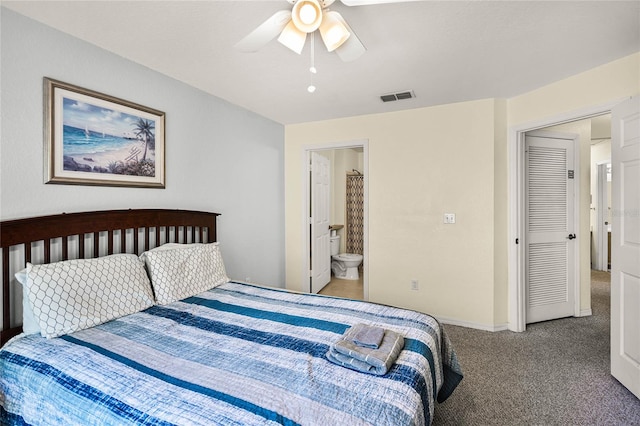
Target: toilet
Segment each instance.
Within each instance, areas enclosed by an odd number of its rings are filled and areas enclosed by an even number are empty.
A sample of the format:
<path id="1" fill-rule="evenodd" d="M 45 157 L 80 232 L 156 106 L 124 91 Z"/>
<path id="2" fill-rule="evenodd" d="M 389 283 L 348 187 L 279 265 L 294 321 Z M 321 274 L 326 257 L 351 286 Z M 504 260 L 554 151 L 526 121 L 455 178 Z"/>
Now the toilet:
<path id="1" fill-rule="evenodd" d="M 330 238 L 331 264 L 331 268 L 336 278 L 350 280 L 358 280 L 359 276 L 358 269 L 359 265 L 362 263 L 363 257 L 361 254 L 357 254 L 345 253 L 339 254 L 340 244 L 340 236 L 336 235 L 334 230 Z"/>

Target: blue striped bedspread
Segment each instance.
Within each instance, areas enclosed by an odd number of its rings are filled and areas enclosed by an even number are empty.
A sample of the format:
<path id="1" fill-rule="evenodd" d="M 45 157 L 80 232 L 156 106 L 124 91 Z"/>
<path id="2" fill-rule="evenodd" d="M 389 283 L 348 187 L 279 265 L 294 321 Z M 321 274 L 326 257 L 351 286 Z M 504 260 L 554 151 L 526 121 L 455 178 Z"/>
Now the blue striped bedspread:
<path id="1" fill-rule="evenodd" d="M 417 312 L 359 301 L 296 293 L 231 282 L 214 289 L 169 305 L 159 306 L 59 338 L 46 339 L 34 334 L 13 340 L 0 351 L 0 419 L 7 424 L 58 425 L 240 425 L 296 424 L 305 425 L 427 425 L 431 423 L 436 400 L 443 401 L 463 378 L 456 356 L 442 328 L 434 318 Z M 385 376 L 375 376 L 340 367 L 328 361 L 325 356 L 330 345 L 339 339 L 347 328 L 358 323 L 372 324 L 401 333 L 405 338 L 405 346 L 394 365 Z"/>

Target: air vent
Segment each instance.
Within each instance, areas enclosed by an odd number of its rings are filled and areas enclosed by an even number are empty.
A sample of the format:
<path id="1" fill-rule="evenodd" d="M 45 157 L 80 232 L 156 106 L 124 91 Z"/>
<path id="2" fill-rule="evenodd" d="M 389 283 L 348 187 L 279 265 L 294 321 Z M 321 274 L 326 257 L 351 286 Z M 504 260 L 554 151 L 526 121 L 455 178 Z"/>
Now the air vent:
<path id="1" fill-rule="evenodd" d="M 404 91 L 402 92 L 397 92 L 399 93 L 381 95 L 380 97 L 383 102 L 387 102 L 399 100 L 415 98 L 415 95 L 413 91 Z"/>

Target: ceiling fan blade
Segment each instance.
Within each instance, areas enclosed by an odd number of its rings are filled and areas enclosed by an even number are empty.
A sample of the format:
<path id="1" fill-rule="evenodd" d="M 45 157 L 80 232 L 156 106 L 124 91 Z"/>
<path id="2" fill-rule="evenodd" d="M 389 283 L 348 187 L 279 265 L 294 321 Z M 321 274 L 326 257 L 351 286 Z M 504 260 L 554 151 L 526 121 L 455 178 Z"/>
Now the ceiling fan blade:
<path id="1" fill-rule="evenodd" d="M 336 17 L 345 25 L 350 34 L 349 38 L 339 47 L 335 51 L 342 61 L 347 62 L 353 61 L 359 57 L 366 52 L 366 49 L 355 33 L 340 14 L 336 13 Z"/>
<path id="2" fill-rule="evenodd" d="M 425 1 L 423 0 L 341 0 L 342 3 L 348 6 L 360 6 L 377 4 L 400 3 L 416 1 Z"/>
<path id="3" fill-rule="evenodd" d="M 241 51 L 246 52 L 255 52 L 279 35 L 291 19 L 291 10 L 282 10 L 277 12 L 237 43 L 236 43 L 235 47 Z"/>

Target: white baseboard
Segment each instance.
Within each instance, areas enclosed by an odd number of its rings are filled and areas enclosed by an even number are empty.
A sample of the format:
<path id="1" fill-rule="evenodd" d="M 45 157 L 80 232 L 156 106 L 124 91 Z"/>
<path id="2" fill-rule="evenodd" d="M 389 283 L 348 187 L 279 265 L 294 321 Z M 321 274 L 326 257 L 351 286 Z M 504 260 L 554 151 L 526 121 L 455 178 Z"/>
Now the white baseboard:
<path id="1" fill-rule="evenodd" d="M 446 324 L 481 330 L 485 331 L 496 332 L 501 331 L 508 330 L 508 324 L 499 324 L 495 325 L 483 324 L 443 317 L 436 317 L 441 323 Z M 579 317 L 590 316 L 592 315 L 591 307 L 587 309 L 582 309 L 580 312 Z"/>
<path id="2" fill-rule="evenodd" d="M 509 329 L 507 324 L 490 325 L 486 324 L 482 324 L 443 317 L 436 317 L 441 323 L 446 324 L 458 326 L 492 332 L 503 331 Z"/>

